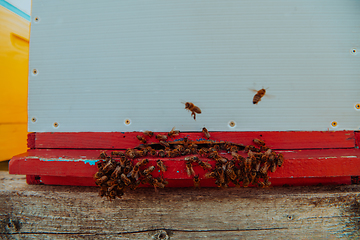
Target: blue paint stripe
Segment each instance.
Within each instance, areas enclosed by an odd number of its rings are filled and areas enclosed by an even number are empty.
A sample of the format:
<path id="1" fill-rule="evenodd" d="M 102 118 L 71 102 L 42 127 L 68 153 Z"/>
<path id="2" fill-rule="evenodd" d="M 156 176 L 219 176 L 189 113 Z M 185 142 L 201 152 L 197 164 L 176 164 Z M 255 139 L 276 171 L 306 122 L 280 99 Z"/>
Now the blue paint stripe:
<path id="1" fill-rule="evenodd" d="M 21 17 L 22 17 L 27 20 L 30 21 L 30 15 L 27 14 L 16 7 L 9 3 L 4 0 L 0 0 L 0 6 L 2 6 L 7 9 L 13 12 Z"/>

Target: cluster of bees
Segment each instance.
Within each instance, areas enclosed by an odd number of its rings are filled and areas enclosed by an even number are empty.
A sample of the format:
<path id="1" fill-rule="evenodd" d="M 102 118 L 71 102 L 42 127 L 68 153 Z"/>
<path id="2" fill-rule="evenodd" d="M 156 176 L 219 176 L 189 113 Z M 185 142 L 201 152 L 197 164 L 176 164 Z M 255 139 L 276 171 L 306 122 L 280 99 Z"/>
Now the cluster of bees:
<path id="1" fill-rule="evenodd" d="M 265 142 L 259 139 L 253 139 L 254 145 L 247 145 L 239 144 L 223 141 L 218 142 L 211 140 L 192 141 L 185 137 L 171 141 L 167 141 L 169 137 L 173 138 L 179 135 L 179 131 L 173 129 L 166 135 L 159 134 L 155 135 L 152 131 L 146 131 L 136 137 L 141 143 L 137 148 L 130 148 L 125 151 L 113 151 L 109 157 L 104 151 L 99 156 L 100 160 L 97 163 L 98 172 L 94 176 L 95 182 L 100 188 L 100 196 L 110 199 L 121 198 L 125 191 L 129 189 L 134 190 L 141 184 L 154 186 L 155 190 L 158 188 L 163 188 L 169 183 L 164 179 L 163 174 L 167 171 L 167 167 L 162 160 L 164 158 L 184 158 L 184 170 L 188 176 L 192 178 L 195 188 L 200 188 L 200 174 L 195 172 L 193 166 L 199 166 L 206 171 L 201 178 L 213 179 L 218 187 L 224 188 L 232 184 L 238 187 L 248 187 L 249 185 L 261 187 L 268 187 L 271 183 L 269 180 L 268 171 L 275 172 L 277 167 L 281 167 L 284 161 L 284 157 L 281 153 L 277 154 L 265 145 Z M 202 132 L 206 139 L 210 139 L 210 133 L 203 127 Z M 151 165 L 152 161 L 148 159 L 156 159 L 156 165 Z M 154 171 L 162 174 L 158 177 L 154 177 Z M 158 139 L 154 142 L 148 143 L 149 139 Z"/>

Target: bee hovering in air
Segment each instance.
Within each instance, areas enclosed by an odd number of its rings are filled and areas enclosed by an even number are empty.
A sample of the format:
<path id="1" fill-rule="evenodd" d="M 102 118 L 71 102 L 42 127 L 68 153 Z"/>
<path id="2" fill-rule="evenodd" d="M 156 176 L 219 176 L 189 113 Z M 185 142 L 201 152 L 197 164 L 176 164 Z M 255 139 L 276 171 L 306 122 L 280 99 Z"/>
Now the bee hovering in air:
<path id="1" fill-rule="evenodd" d="M 196 113 L 201 114 L 201 112 L 200 108 L 196 106 L 192 103 L 190 102 L 186 102 L 185 105 L 185 109 L 190 111 L 192 112 L 191 115 L 192 116 L 194 117 L 194 120 L 196 120 Z"/>
<path id="2" fill-rule="evenodd" d="M 257 104 L 257 103 L 262 100 L 261 99 L 264 95 L 265 97 L 266 91 L 267 90 L 263 88 L 259 90 L 258 91 L 254 89 L 251 90 L 255 92 L 256 92 L 256 93 L 253 98 L 253 104 Z"/>

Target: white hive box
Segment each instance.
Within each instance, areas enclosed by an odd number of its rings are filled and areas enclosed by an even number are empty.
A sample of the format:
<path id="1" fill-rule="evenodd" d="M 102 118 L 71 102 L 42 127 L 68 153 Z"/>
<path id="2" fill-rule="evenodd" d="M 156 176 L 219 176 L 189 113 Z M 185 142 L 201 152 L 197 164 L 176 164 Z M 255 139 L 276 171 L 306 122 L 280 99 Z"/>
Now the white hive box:
<path id="1" fill-rule="evenodd" d="M 69 0 L 57 1 L 33 0 L 31 25 L 29 79 L 29 101 L 28 112 L 30 132 L 123 132 L 147 130 L 167 132 L 174 126 L 181 131 L 200 131 L 204 125 L 210 131 L 271 131 L 304 130 L 316 131 L 331 130 L 358 130 L 360 126 L 360 111 L 355 107 L 360 101 L 360 1 L 338 0 L 305 1 L 301 0 L 259 1 L 142 1 L 138 0 L 128 1 Z M 251 104 L 254 93 L 250 89 L 260 89 L 265 87 L 271 98 L 264 97 L 258 105 Z M 202 111 L 195 121 L 185 109 L 182 102 L 194 102 Z M 236 123 L 235 128 L 228 125 L 232 120 Z M 336 127 L 330 126 L 333 121 L 338 122 Z M 130 124 L 124 124 L 128 118 Z"/>

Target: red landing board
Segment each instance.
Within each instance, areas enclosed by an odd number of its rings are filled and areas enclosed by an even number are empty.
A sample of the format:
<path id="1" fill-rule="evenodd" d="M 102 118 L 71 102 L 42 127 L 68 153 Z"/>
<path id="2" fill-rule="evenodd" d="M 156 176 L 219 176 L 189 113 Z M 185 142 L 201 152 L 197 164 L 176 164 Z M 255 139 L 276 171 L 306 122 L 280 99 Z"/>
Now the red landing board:
<path id="1" fill-rule="evenodd" d="M 276 152 L 283 153 L 285 160 L 283 166 L 279 168 L 273 173 L 269 172 L 270 180 L 273 186 L 285 184 L 292 185 L 335 184 L 351 184 L 351 176 L 360 176 L 360 149 L 352 148 L 354 149 L 325 149 L 303 150 L 280 150 Z M 10 162 L 8 171 L 12 174 L 20 174 L 27 175 L 27 179 L 28 183 L 37 184 L 70 185 L 95 186 L 93 176 L 97 170 L 96 162 L 101 150 L 79 150 L 57 149 L 33 149 L 23 154 L 15 156 Z M 164 173 L 155 172 L 154 176 L 161 174 L 169 183 L 168 187 L 188 187 L 193 186 L 192 178 L 187 176 L 185 164 L 183 157 L 179 158 L 162 159 L 168 170 Z M 213 179 L 204 179 L 205 171 L 198 166 L 194 166 L 195 173 L 200 175 L 201 182 L 201 186 L 206 187 L 211 187 L 215 186 Z M 147 157 L 150 161 L 149 165 L 157 166 L 155 161 L 160 158 L 151 158 Z M 215 162 L 206 158 L 201 159 L 208 162 L 214 166 Z M 137 161 L 141 160 L 141 158 L 134 160 Z"/>
<path id="2" fill-rule="evenodd" d="M 359 132 L 349 131 L 315 131 L 311 132 L 299 131 L 289 131 L 287 132 L 211 132 L 210 140 L 217 142 L 224 141 L 246 145 L 253 144 L 252 139 L 257 138 L 264 140 L 267 146 L 278 152 L 282 152 L 285 158 L 283 166 L 277 169 L 275 173 L 269 173 L 272 186 L 288 184 L 289 185 L 338 184 L 351 184 L 351 177 L 360 176 L 360 136 Z M 32 184 L 41 184 L 95 186 L 93 176 L 97 169 L 95 164 L 99 155 L 102 150 L 108 150 L 108 154 L 113 150 L 119 150 L 136 147 L 140 145 L 137 135 L 144 135 L 140 132 L 129 132 L 125 133 L 117 132 L 85 132 L 81 133 L 29 133 L 28 138 L 28 152 L 14 157 L 9 163 L 9 173 L 27 175 L 27 183 Z M 186 174 L 184 157 L 178 158 L 162 159 L 169 170 L 162 175 L 169 183 L 168 187 L 188 187 L 193 186 L 192 178 Z M 176 141 L 183 140 L 186 136 L 189 140 L 198 141 L 206 140 L 201 132 L 185 132 L 174 138 L 169 138 L 168 141 Z M 195 173 L 200 175 L 201 186 L 215 187 L 214 179 L 204 179 L 204 170 L 198 166 L 194 166 Z M 155 137 L 157 133 L 152 137 L 145 137 L 148 143 L 160 143 Z M 159 158 L 149 158 L 151 165 L 156 165 L 154 161 Z M 206 158 L 201 160 L 207 161 L 214 166 L 215 162 Z"/>
<path id="3" fill-rule="evenodd" d="M 311 149 L 354 148 L 355 144 L 355 136 L 354 131 L 314 131 L 310 132 L 302 131 L 297 131 L 279 132 L 270 131 L 266 132 L 210 132 L 211 136 L 210 140 L 217 141 L 227 141 L 246 145 L 253 144 L 252 139 L 257 138 L 264 140 L 270 149 Z M 32 149 L 122 149 L 133 148 L 141 144 L 136 137 L 138 135 L 144 136 L 142 132 L 128 132 L 124 133 L 118 132 L 108 132 L 110 133 L 98 132 L 66 133 L 52 133 L 47 132 L 43 133 L 30 133 L 28 137 L 28 147 Z M 185 132 L 180 134 L 175 138 L 169 138 L 168 141 L 173 141 L 180 140 L 187 136 L 189 140 L 198 141 L 207 140 L 201 132 Z M 158 133 L 154 133 L 153 137 L 145 137 L 148 143 L 156 143 L 160 142 L 155 137 Z M 160 133 L 166 135 L 168 133 Z"/>

